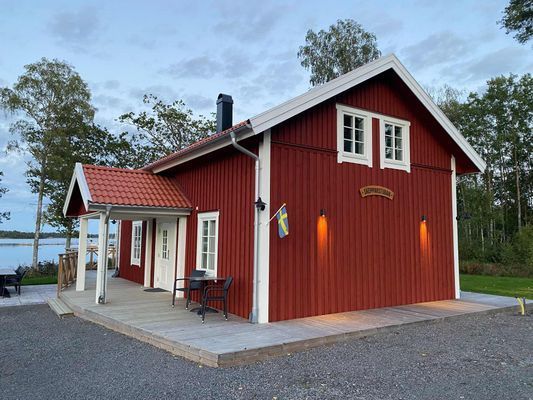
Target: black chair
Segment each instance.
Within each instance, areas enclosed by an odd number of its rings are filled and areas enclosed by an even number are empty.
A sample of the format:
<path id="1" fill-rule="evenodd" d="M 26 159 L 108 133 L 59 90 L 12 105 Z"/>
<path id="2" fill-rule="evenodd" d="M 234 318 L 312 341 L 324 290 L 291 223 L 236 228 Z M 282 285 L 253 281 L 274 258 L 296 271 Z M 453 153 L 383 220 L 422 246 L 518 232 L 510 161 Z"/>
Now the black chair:
<path id="1" fill-rule="evenodd" d="M 187 299 L 186 301 L 186 305 L 185 309 L 187 309 L 191 301 L 191 296 L 190 298 L 191 291 L 200 291 L 203 286 L 203 281 L 197 281 L 191 280 L 187 278 L 179 278 L 175 280 L 174 285 L 173 295 L 172 302 L 172 307 L 176 306 L 175 305 L 176 291 L 180 291 L 183 292 Z M 190 277 L 203 277 L 207 271 L 198 270 L 195 269 L 191 272 Z M 179 288 L 177 286 L 177 282 L 181 280 L 188 281 L 187 287 Z"/>
<path id="2" fill-rule="evenodd" d="M 14 286 L 17 293 L 20 297 L 21 291 L 22 280 L 24 279 L 24 278 L 29 269 L 30 268 L 18 267 L 15 271 L 15 275 L 11 275 L 6 277 L 5 286 Z"/>
<path id="3" fill-rule="evenodd" d="M 227 300 L 228 292 L 233 281 L 233 277 L 229 276 L 225 281 L 223 286 L 217 285 L 210 285 L 206 286 L 203 293 L 202 304 L 201 313 L 202 311 L 202 324 L 205 320 L 205 314 L 208 301 L 223 301 L 223 310 L 224 316 L 226 320 L 228 319 L 227 306 Z"/>

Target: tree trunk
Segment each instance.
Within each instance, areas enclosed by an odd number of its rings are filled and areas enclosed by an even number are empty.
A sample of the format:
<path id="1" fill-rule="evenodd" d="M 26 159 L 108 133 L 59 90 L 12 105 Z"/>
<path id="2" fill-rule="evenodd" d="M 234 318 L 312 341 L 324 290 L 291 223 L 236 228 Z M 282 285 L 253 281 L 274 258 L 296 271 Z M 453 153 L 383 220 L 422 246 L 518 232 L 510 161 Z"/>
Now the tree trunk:
<path id="1" fill-rule="evenodd" d="M 35 224 L 35 230 L 33 246 L 33 250 L 32 267 L 36 268 L 38 263 L 39 241 L 40 235 L 42 216 L 42 208 L 44 191 L 45 177 L 45 162 L 43 162 L 41 168 L 40 179 L 39 183 L 38 196 L 37 208 Z"/>
<path id="2" fill-rule="evenodd" d="M 515 145 L 514 152 L 514 156 L 515 178 L 516 191 L 517 209 L 517 221 L 518 231 L 520 231 L 522 226 L 521 225 L 522 220 L 521 211 L 521 201 L 520 178 L 520 173 L 517 156 L 516 146 Z"/>

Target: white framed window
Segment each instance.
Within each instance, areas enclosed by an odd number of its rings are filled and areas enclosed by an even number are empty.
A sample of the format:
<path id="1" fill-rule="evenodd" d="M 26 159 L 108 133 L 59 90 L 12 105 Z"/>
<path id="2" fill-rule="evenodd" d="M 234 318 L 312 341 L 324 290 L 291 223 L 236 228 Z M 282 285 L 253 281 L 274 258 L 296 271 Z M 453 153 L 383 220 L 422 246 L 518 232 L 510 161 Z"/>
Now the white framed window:
<path id="1" fill-rule="evenodd" d="M 350 107 L 343 105 L 337 104 L 337 139 L 338 163 L 347 162 L 357 163 L 372 167 L 372 114 L 366 111 Z"/>
<path id="2" fill-rule="evenodd" d="M 198 213 L 197 251 L 196 266 L 197 269 L 206 271 L 206 275 L 216 275 L 217 271 L 218 245 L 218 231 L 219 211 L 214 212 Z"/>
<path id="3" fill-rule="evenodd" d="M 134 221 L 132 224 L 132 230 L 131 253 L 131 265 L 135 265 L 140 266 L 141 253 L 142 239 L 142 221 Z"/>
<path id="4" fill-rule="evenodd" d="M 410 173 L 410 122 L 389 117 L 383 116 L 380 120 L 380 165 L 382 169 L 389 168 L 403 170 Z"/>
<path id="5" fill-rule="evenodd" d="M 169 258 L 168 237 L 168 231 L 167 229 L 163 229 L 162 232 L 161 251 L 161 258 L 168 260 Z"/>

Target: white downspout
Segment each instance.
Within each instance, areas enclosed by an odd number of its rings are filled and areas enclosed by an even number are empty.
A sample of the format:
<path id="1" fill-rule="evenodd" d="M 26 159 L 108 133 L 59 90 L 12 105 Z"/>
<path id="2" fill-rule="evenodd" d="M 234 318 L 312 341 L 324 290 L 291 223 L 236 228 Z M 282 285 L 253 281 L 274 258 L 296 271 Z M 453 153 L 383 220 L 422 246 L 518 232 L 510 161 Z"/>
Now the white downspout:
<path id="1" fill-rule="evenodd" d="M 260 208 L 256 205 L 255 209 L 254 224 L 254 252 L 253 275 L 253 298 L 252 309 L 249 318 L 251 323 L 258 323 L 258 276 L 259 254 L 259 216 Z M 239 151 L 255 160 L 255 200 L 260 201 L 260 157 L 237 143 L 236 139 L 235 132 L 231 132 L 230 134 L 232 145 Z"/>

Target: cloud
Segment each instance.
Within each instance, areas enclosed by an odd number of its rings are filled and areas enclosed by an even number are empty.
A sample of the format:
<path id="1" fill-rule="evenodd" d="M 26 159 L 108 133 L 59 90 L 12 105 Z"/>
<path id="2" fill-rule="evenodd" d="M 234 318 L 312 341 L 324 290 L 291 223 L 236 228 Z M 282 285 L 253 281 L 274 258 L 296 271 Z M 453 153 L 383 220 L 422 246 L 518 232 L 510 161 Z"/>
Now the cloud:
<path id="1" fill-rule="evenodd" d="M 405 56 L 405 61 L 414 69 L 420 69 L 452 61 L 463 57 L 465 53 L 471 45 L 468 41 L 451 32 L 440 32 L 431 35 L 415 44 L 405 48 L 401 51 Z"/>
<path id="2" fill-rule="evenodd" d="M 500 49 L 487 53 L 475 58 L 448 66 L 442 69 L 441 74 L 450 76 L 455 81 L 454 84 L 467 84 L 471 83 L 479 85 L 491 78 L 496 76 L 514 73 L 520 74 L 531 71 L 532 65 L 528 61 L 528 51 L 523 48 L 517 47 L 505 47 Z"/>
<path id="3" fill-rule="evenodd" d="M 213 58 L 206 55 L 202 55 L 187 59 L 184 59 L 177 63 L 171 65 L 160 72 L 166 73 L 176 78 L 207 78 L 217 74 L 221 67 L 221 64 L 213 59 Z"/>
<path id="4" fill-rule="evenodd" d="M 205 96 L 199 95 L 193 94 L 195 95 L 189 95 L 185 96 L 184 100 L 187 106 L 193 110 L 197 113 L 199 109 L 200 110 L 211 112 L 215 112 L 216 98 L 209 98 Z"/>
<path id="5" fill-rule="evenodd" d="M 101 24 L 95 8 L 91 7 L 86 7 L 75 11 L 63 11 L 55 14 L 49 23 L 48 27 L 51 34 L 55 36 L 61 44 L 69 46 L 75 50 L 80 51 L 96 38 L 97 34 L 101 31 Z"/>

